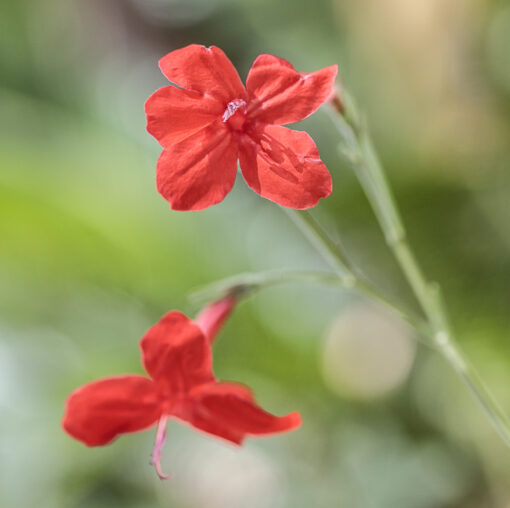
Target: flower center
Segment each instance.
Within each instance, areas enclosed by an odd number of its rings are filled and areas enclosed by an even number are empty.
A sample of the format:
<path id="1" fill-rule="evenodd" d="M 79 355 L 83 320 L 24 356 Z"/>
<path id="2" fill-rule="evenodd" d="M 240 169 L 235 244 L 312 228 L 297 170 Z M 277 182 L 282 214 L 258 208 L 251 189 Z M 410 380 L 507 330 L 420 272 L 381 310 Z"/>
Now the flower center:
<path id="1" fill-rule="evenodd" d="M 228 124 L 232 129 L 237 130 L 241 130 L 244 124 L 246 116 L 247 106 L 246 102 L 242 99 L 236 99 L 230 102 L 229 102 L 223 114 L 222 119 L 223 122 Z"/>

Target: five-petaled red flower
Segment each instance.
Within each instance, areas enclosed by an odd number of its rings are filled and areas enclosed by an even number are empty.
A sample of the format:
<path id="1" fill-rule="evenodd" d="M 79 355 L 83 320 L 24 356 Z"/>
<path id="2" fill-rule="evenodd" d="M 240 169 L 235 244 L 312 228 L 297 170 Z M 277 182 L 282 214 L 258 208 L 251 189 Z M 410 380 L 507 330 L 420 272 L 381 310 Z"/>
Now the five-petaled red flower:
<path id="1" fill-rule="evenodd" d="M 68 397 L 62 426 L 73 437 L 90 446 L 106 445 L 121 434 L 138 431 L 158 423 L 157 433 L 151 461 L 161 478 L 165 478 L 160 467 L 160 456 L 165 439 L 167 418 L 174 417 L 189 424 L 198 429 L 240 445 L 246 436 L 264 435 L 292 430 L 301 424 L 299 413 L 292 413 L 282 417 L 276 417 L 260 408 L 256 403 L 250 390 L 243 385 L 217 381 L 213 374 L 212 365 L 211 344 L 223 322 L 231 311 L 235 301 L 229 297 L 204 309 L 194 322 L 181 313 L 174 311 L 167 314 L 145 334 L 140 343 L 144 367 L 152 379 L 137 374 L 106 378 L 80 387 Z"/>
<path id="2" fill-rule="evenodd" d="M 280 125 L 301 121 L 317 110 L 331 95 L 337 70 L 335 65 L 307 74 L 297 72 L 289 62 L 269 54 L 260 55 L 253 64 L 248 74 L 245 88 L 231 62 L 219 48 L 213 46 L 209 48 L 194 44 L 167 54 L 158 62 L 163 74 L 180 88 L 169 86 L 159 89 L 146 101 L 147 129 L 164 148 L 157 165 L 157 189 L 175 210 L 202 210 L 221 201 L 232 188 L 236 177 L 238 158 L 243 176 L 250 187 L 260 195 L 283 206 L 298 209 L 310 208 L 332 192 L 331 176 L 321 160 L 316 145 L 307 133 L 288 129 Z"/>

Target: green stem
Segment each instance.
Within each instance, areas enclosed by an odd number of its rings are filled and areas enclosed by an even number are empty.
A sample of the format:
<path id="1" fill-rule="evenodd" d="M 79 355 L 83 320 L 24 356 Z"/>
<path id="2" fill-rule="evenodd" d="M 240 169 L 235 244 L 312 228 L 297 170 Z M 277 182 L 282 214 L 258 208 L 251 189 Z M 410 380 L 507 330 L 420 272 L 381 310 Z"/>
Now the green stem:
<path id="1" fill-rule="evenodd" d="M 312 216 L 309 212 L 283 208 L 283 209 L 304 234 L 311 244 L 317 251 L 330 265 L 335 271 L 342 287 L 351 289 L 367 297 L 377 301 L 398 314 L 420 332 L 425 331 L 426 325 L 420 317 L 408 309 L 404 309 L 395 302 L 389 299 L 362 276 L 350 262 L 346 255 L 337 243 L 332 240 L 324 229 Z"/>
<path id="2" fill-rule="evenodd" d="M 260 272 L 238 274 L 234 276 L 219 280 L 193 291 L 189 295 L 190 301 L 196 304 L 202 304 L 212 301 L 234 296 L 239 299 L 246 298 L 261 290 L 283 284 L 294 283 L 309 283 L 334 286 L 350 291 L 356 292 L 362 296 L 376 301 L 397 314 L 419 332 L 417 338 L 427 346 L 435 347 L 429 340 L 425 341 L 421 338 L 430 336 L 427 324 L 418 316 L 404 310 L 369 285 L 356 278 L 344 278 L 335 273 L 320 271 L 273 270 Z"/>
<path id="3" fill-rule="evenodd" d="M 379 161 L 366 127 L 358 119 L 355 109 L 351 102 L 350 109 L 345 115 L 337 111 L 331 115 L 343 142 L 343 153 L 351 163 L 385 235 L 386 241 L 408 282 L 426 318 L 429 328 L 429 338 L 461 378 L 479 402 L 495 428 L 506 444 L 510 447 L 510 426 L 504 413 L 490 394 L 474 369 L 469 363 L 455 340 L 447 318 L 446 310 L 441 298 L 437 284 L 428 282 L 407 240 L 405 228 L 383 168 Z"/>
<path id="4" fill-rule="evenodd" d="M 282 208 L 303 234 L 335 271 L 342 282 L 348 286 L 352 286 L 356 280 L 353 269 L 349 260 L 339 245 L 335 244 L 320 225 L 308 211 L 302 211 L 286 208 Z"/>
<path id="5" fill-rule="evenodd" d="M 347 288 L 353 286 L 350 284 L 343 284 L 336 274 L 319 271 L 273 270 L 275 271 L 267 271 L 251 273 L 243 273 L 217 281 L 191 292 L 189 297 L 192 302 L 198 303 L 202 303 L 224 298 L 230 296 L 234 296 L 240 298 L 249 296 L 263 289 L 282 284 L 295 282 L 302 283 L 309 283 L 340 286 Z"/>

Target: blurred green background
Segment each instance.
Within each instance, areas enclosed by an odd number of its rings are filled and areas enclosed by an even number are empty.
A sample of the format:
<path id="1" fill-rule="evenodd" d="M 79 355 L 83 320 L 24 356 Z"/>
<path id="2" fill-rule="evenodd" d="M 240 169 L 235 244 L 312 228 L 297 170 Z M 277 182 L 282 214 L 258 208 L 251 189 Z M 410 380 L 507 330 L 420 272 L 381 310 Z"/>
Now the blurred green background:
<path id="1" fill-rule="evenodd" d="M 299 409 L 304 425 L 294 433 L 249 442 L 240 450 L 171 422 L 162 466 L 174 477 L 162 483 L 148 464 L 154 431 L 125 436 L 106 448 L 89 449 L 68 437 L 59 427 L 66 395 L 79 385 L 104 376 L 141 371 L 137 341 L 169 309 L 180 309 L 193 316 L 199 309 L 187 300 L 190 289 L 239 272 L 281 268 L 328 269 L 280 210 L 248 189 L 241 178 L 223 203 L 201 213 L 173 213 L 155 190 L 155 164 L 161 148 L 145 131 L 144 100 L 165 82 L 156 61 L 170 50 L 192 43 L 221 46 L 244 77 L 258 53 L 273 53 L 289 60 L 302 72 L 338 63 L 343 81 L 365 110 L 418 256 L 430 278 L 441 282 L 462 345 L 506 411 L 510 415 L 510 5 L 509 1 L 445 0 L 0 0 L 0 507 L 99 508 L 113 507 L 252 508 L 428 508 L 439 507 L 510 507 L 510 454 L 459 381 L 438 355 L 424 348 L 397 318 L 361 299 L 332 288 L 292 285 L 267 290 L 239 306 L 215 346 L 215 370 L 219 378 L 250 384 L 262 406 L 279 414 Z M 416 305 L 388 251 L 368 205 L 348 165 L 336 155 L 337 136 L 327 115 L 321 111 L 298 126 L 312 134 L 334 179 L 334 194 L 316 209 L 317 216 L 341 239 L 363 270 L 389 294 L 410 305 Z"/>

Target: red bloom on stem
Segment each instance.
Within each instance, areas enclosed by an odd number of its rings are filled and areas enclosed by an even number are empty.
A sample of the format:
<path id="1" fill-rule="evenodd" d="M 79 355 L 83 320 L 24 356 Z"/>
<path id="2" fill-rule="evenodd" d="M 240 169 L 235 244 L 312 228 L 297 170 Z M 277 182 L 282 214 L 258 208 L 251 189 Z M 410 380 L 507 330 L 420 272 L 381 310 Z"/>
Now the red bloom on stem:
<path id="1" fill-rule="evenodd" d="M 179 87 L 169 86 L 159 89 L 146 101 L 147 129 L 164 148 L 157 165 L 157 189 L 175 210 L 200 210 L 220 202 L 232 188 L 236 177 L 238 158 L 244 178 L 251 188 L 262 196 L 286 207 L 304 209 L 314 206 L 320 198 L 327 197 L 332 191 L 331 176 L 321 160 L 314 141 L 305 133 L 280 126 L 302 120 L 316 111 L 331 95 L 337 71 L 336 65 L 307 74 L 297 72 L 289 62 L 272 55 L 260 55 L 253 63 L 244 86 L 231 62 L 219 48 L 192 45 L 170 52 L 158 62 L 164 75 Z"/>
<path id="2" fill-rule="evenodd" d="M 240 445 L 245 437 L 277 433 L 296 429 L 301 423 L 299 413 L 292 413 L 282 417 L 276 417 L 260 408 L 256 403 L 250 390 L 243 385 L 217 381 L 213 375 L 211 345 L 220 327 L 234 306 L 235 300 L 230 298 L 211 305 L 201 313 L 196 324 L 180 312 L 169 312 L 156 325 L 149 329 L 141 341 L 142 362 L 150 378 L 137 375 L 128 375 L 107 378 L 81 386 L 68 397 L 62 423 L 64 430 L 73 437 L 89 446 L 106 445 L 121 434 L 143 430 L 157 423 L 157 432 L 151 461 L 161 478 L 166 478 L 160 467 L 161 452 L 165 440 L 167 419 L 173 417 L 185 422 L 200 430 Z"/>

